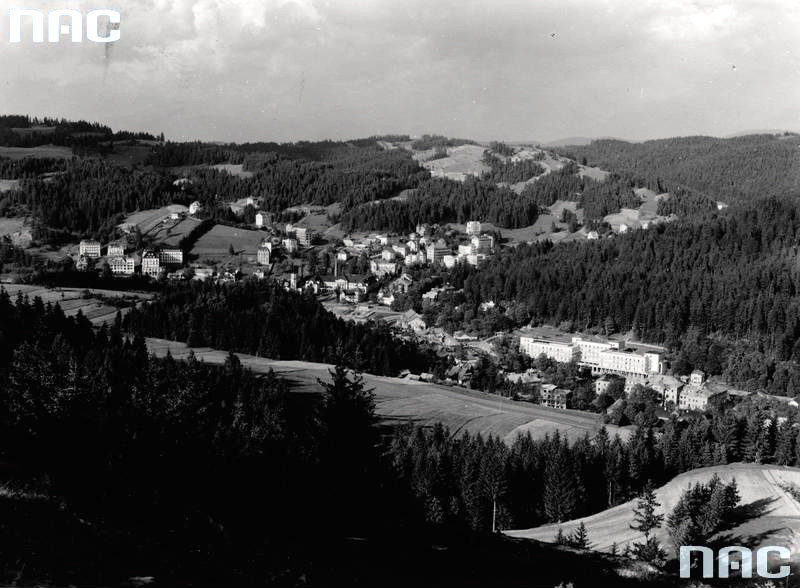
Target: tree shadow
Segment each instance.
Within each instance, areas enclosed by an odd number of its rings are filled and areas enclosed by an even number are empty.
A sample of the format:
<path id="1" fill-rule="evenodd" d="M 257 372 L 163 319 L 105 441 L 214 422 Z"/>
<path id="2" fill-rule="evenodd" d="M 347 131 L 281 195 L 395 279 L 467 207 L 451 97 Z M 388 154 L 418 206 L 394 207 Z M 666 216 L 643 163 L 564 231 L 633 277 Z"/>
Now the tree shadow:
<path id="1" fill-rule="evenodd" d="M 779 499 L 773 496 L 759 499 L 749 503 L 740 505 L 734 508 L 728 519 L 721 526 L 720 531 L 730 530 L 751 520 L 765 516 L 774 510 L 768 507 Z"/>

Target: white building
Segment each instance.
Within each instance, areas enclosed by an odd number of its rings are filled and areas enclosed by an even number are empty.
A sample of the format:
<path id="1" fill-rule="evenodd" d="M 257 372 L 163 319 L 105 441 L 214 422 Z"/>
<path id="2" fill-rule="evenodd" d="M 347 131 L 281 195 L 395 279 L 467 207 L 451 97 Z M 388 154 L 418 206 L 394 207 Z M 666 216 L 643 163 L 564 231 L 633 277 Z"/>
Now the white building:
<path id="1" fill-rule="evenodd" d="M 578 349 L 570 343 L 553 341 L 534 337 L 522 336 L 520 339 L 520 350 L 534 359 L 542 355 L 559 362 L 567 363 L 577 359 Z"/>
<path id="2" fill-rule="evenodd" d="M 386 261 L 391 261 L 395 259 L 396 254 L 394 250 L 390 249 L 386 248 L 388 249 L 383 249 L 381 253 L 381 258 Z"/>
<path id="3" fill-rule="evenodd" d="M 159 261 L 162 266 L 179 266 L 183 265 L 183 252 L 181 249 L 173 248 L 167 248 L 159 250 Z"/>
<path id="4" fill-rule="evenodd" d="M 135 268 L 135 261 L 132 257 L 122 256 L 109 257 L 108 262 L 111 272 L 115 275 L 133 275 Z"/>
<path id="5" fill-rule="evenodd" d="M 271 248 L 272 247 L 262 243 L 257 250 L 257 260 L 259 264 L 264 265 L 270 265 Z"/>
<path id="6" fill-rule="evenodd" d="M 469 244 L 460 244 L 458 247 L 458 255 L 461 256 L 466 256 L 472 254 L 472 247 L 471 243 Z"/>
<path id="7" fill-rule="evenodd" d="M 269 221 L 267 213 L 260 212 L 255 215 L 255 226 L 261 228 L 268 224 Z"/>
<path id="8" fill-rule="evenodd" d="M 372 260 L 370 263 L 370 272 L 379 277 L 386 275 L 392 275 L 396 273 L 397 269 L 397 265 L 394 261 L 378 260 Z"/>
<path id="9" fill-rule="evenodd" d="M 619 342 L 615 341 L 586 338 L 577 336 L 572 338 L 572 343 L 577 346 L 579 353 L 579 364 L 593 368 L 599 368 L 601 361 L 601 353 L 610 349 L 619 350 Z"/>
<path id="10" fill-rule="evenodd" d="M 188 210 L 190 215 L 195 215 L 200 212 L 202 211 L 202 206 L 200 202 L 196 200 L 196 201 L 192 202 L 190 205 Z"/>
<path id="11" fill-rule="evenodd" d="M 480 234 L 482 229 L 481 222 L 479 221 L 468 221 L 466 224 L 466 233 L 469 235 L 476 235 L 476 236 Z"/>
<path id="12" fill-rule="evenodd" d="M 89 258 L 99 258 L 101 255 L 101 245 L 98 241 L 94 240 L 81 240 L 79 246 L 79 255 Z"/>
<path id="13" fill-rule="evenodd" d="M 446 269 L 452 269 L 455 265 L 457 261 L 457 257 L 452 255 L 446 255 L 442 258 L 442 262 Z"/>
<path id="14" fill-rule="evenodd" d="M 117 257 L 124 256 L 125 252 L 125 249 L 123 245 L 116 243 L 118 244 L 109 244 L 107 250 L 107 257 L 111 258 L 112 257 Z"/>
<path id="15" fill-rule="evenodd" d="M 435 244 L 430 245 L 426 247 L 427 261 L 431 263 L 441 262 L 445 256 L 451 253 L 450 248 L 442 241 L 440 241 Z"/>
<path id="16" fill-rule="evenodd" d="M 287 238 L 282 241 L 283 247 L 286 251 L 290 253 L 298 251 L 298 243 L 296 239 L 292 238 Z"/>
<path id="17" fill-rule="evenodd" d="M 158 278 L 161 269 L 159 256 L 156 252 L 149 250 L 142 253 L 142 257 L 141 270 L 142 274 L 154 278 Z"/>
<path id="18" fill-rule="evenodd" d="M 295 229 L 295 235 L 297 240 L 299 244 L 305 247 L 310 246 L 312 241 L 314 237 L 314 232 L 304 227 L 299 227 Z"/>
<path id="19" fill-rule="evenodd" d="M 492 236 L 488 235 L 482 235 L 478 236 L 473 236 L 471 240 L 472 249 L 472 253 L 479 254 L 488 254 L 492 252 L 494 244 L 494 240 Z"/>

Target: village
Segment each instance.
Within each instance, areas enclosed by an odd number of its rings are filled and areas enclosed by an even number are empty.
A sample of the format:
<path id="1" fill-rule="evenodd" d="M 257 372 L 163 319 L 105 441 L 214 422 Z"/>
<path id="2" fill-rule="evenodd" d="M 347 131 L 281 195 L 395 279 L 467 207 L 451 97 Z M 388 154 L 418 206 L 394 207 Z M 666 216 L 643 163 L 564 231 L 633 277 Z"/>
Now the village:
<path id="1" fill-rule="evenodd" d="M 500 245 L 478 220 L 469 220 L 462 231 L 446 226 L 420 224 L 408 235 L 379 233 L 330 237 L 297 222 L 277 222 L 272 214 L 258 210 L 250 228 L 215 225 L 188 251 L 169 241 L 134 247 L 142 241 L 140 227 L 130 223 L 120 225 L 120 238 L 104 245 L 95 240 L 80 241 L 74 269 L 119 277 L 140 275 L 153 280 L 208 280 L 224 283 L 248 277 L 278 282 L 283 288 L 316 296 L 329 311 L 346 320 L 358 322 L 381 321 L 391 326 L 400 337 L 409 337 L 427 343 L 452 361 L 444 375 L 402 373 L 401 377 L 470 388 L 472 376 L 482 357 L 496 358 L 496 344 L 509 333 L 497 332 L 485 338 L 459 330 L 451 333 L 426 321 L 425 313 L 398 304 L 415 285 L 415 270 L 427 268 L 444 272 L 462 263 L 476 268 L 490 259 Z M 603 411 L 611 415 L 638 385 L 657 391 L 662 414 L 707 410 L 714 396 L 747 394 L 697 370 L 688 376 L 676 377 L 669 372 L 665 348 L 622 338 L 609 338 L 591 334 L 567 333 L 554 328 L 532 326 L 511 334 L 518 351 L 532 360 L 542 358 L 563 364 L 574 364 L 591 376 L 594 396 L 600 397 L 620 388 L 625 394 L 611 393 L 613 403 Z M 512 397 L 560 410 L 587 409 L 573 400 L 573 390 L 555 385 L 536 366 L 519 373 L 501 370 L 501 377 L 519 389 Z M 188 208 L 172 205 L 156 225 L 157 232 L 192 221 L 191 228 L 202 222 L 203 206 L 195 200 Z M 442 297 L 454 295 L 454 288 L 446 282 L 435 282 L 421 293 L 423 311 L 433 309 Z M 247 206 L 259 207 L 255 198 L 232 204 L 240 211 Z M 494 307 L 494 302 L 485 302 L 481 311 Z"/>

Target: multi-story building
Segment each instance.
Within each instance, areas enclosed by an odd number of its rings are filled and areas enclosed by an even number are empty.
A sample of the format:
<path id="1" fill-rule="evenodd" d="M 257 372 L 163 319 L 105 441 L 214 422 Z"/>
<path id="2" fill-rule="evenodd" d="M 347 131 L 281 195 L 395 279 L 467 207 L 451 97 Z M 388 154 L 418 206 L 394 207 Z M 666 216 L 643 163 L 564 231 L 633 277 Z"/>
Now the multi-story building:
<path id="1" fill-rule="evenodd" d="M 430 245 L 426 247 L 427 261 L 432 264 L 438 262 L 442 262 L 443 258 L 451 253 L 450 248 L 442 241 L 440 241 L 435 244 Z"/>
<path id="2" fill-rule="evenodd" d="M 540 404 L 546 406 L 563 410 L 568 408 L 568 398 L 571 393 L 570 390 L 558 388 L 551 384 L 549 385 L 541 385 L 540 392 Z"/>
<path id="3" fill-rule="evenodd" d="M 262 243 L 257 250 L 257 260 L 259 264 L 264 265 L 270 265 L 271 249 L 271 245 Z"/>
<path id="4" fill-rule="evenodd" d="M 492 252 L 494 243 L 494 238 L 490 235 L 482 235 L 478 236 L 473 236 L 471 240 L 472 253 L 479 254 L 488 254 Z"/>
<path id="5" fill-rule="evenodd" d="M 381 254 L 381 258 L 386 261 L 392 261 L 395 259 L 396 255 L 395 251 L 387 248 L 382 250 Z"/>
<path id="6" fill-rule="evenodd" d="M 458 255 L 461 256 L 466 256 L 472 254 L 473 249 L 471 243 L 467 244 L 460 244 L 458 247 Z"/>
<path id="7" fill-rule="evenodd" d="M 99 258 L 101 255 L 101 245 L 98 241 L 94 240 L 81 240 L 79 246 L 79 255 L 84 256 L 88 258 Z"/>
<path id="8" fill-rule="evenodd" d="M 123 245 L 119 243 L 108 244 L 107 253 L 107 257 L 111 258 L 116 257 L 124 256 L 125 252 L 125 249 Z"/>
<path id="9" fill-rule="evenodd" d="M 160 274 L 161 268 L 159 254 L 151 250 L 147 250 L 142 253 L 141 270 L 142 274 L 156 279 Z"/>
<path id="10" fill-rule="evenodd" d="M 133 275 L 135 268 L 135 261 L 132 257 L 122 256 L 109 257 L 108 262 L 111 272 L 115 275 Z"/>
<path id="11" fill-rule="evenodd" d="M 167 248 L 159 250 L 159 260 L 161 265 L 167 267 L 183 266 L 183 252 L 181 249 L 173 248 Z"/>
<path id="12" fill-rule="evenodd" d="M 534 337 L 522 336 L 520 339 L 520 350 L 534 359 L 542 355 L 559 362 L 566 363 L 576 360 L 578 356 L 578 349 L 570 343 L 556 341 Z"/>
<path id="13" fill-rule="evenodd" d="M 575 336 L 572 340 L 573 345 L 577 346 L 580 355 L 579 360 L 579 364 L 592 368 L 596 368 L 600 366 L 602 352 L 611 349 L 619 350 L 619 341 L 605 340 Z"/>
<path id="14" fill-rule="evenodd" d="M 466 224 L 466 233 L 469 235 L 476 235 L 476 236 L 480 234 L 482 229 L 481 222 L 479 221 L 468 221 Z"/>
<path id="15" fill-rule="evenodd" d="M 306 247 L 310 246 L 313 240 L 314 236 L 313 231 L 307 228 L 303 227 L 299 227 L 295 229 L 295 234 L 298 244 Z"/>
<path id="16" fill-rule="evenodd" d="M 713 391 L 705 388 L 700 388 L 686 387 L 679 394 L 678 408 L 682 410 L 690 410 L 705 411 L 708 405 L 709 399 L 717 393 Z"/>
<path id="17" fill-rule="evenodd" d="M 633 379 L 643 379 L 652 374 L 662 373 L 660 354 L 653 352 L 644 352 L 622 349 L 618 341 L 607 341 L 583 337 L 573 337 L 570 342 L 559 342 L 554 340 L 523 336 L 520 340 L 520 349 L 532 357 L 537 357 L 542 354 L 559 362 L 576 361 L 585 366 L 591 368 L 592 374 L 614 374 Z"/>
<path id="18" fill-rule="evenodd" d="M 298 249 L 298 241 L 293 238 L 287 238 L 282 241 L 283 247 L 288 253 L 296 252 Z"/>
<path id="19" fill-rule="evenodd" d="M 260 212 L 255 215 L 255 223 L 256 227 L 262 227 L 268 224 L 269 220 L 267 214 L 263 212 Z"/>

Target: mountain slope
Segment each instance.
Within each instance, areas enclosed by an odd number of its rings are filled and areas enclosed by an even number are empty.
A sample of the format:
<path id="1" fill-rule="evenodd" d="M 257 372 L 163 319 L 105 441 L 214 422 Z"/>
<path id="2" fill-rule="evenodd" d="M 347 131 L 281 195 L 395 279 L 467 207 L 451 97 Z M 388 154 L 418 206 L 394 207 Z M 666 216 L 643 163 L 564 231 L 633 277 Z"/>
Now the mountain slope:
<path id="1" fill-rule="evenodd" d="M 800 469 L 780 466 L 737 463 L 694 470 L 681 474 L 656 491 L 657 498 L 661 505 L 660 513 L 670 514 L 685 488 L 698 482 L 707 482 L 715 473 L 725 482 L 736 479 L 741 497 L 740 505 L 737 511 L 738 525 L 725 532 L 726 544 L 733 545 L 742 544 L 753 548 L 760 545 L 786 545 L 795 553 L 800 547 L 800 504 L 780 487 L 784 484 L 800 484 Z M 637 501 L 633 500 L 588 517 L 559 524 L 553 524 L 529 529 L 505 531 L 506 536 L 552 541 L 560 527 L 566 533 L 572 532 L 582 522 L 586 525 L 591 549 L 608 551 L 615 542 L 622 550 L 626 544 L 643 539 L 642 535 L 628 527 L 633 519 L 632 511 Z M 675 553 L 664 527 L 657 531 L 657 537 L 670 553 Z"/>

